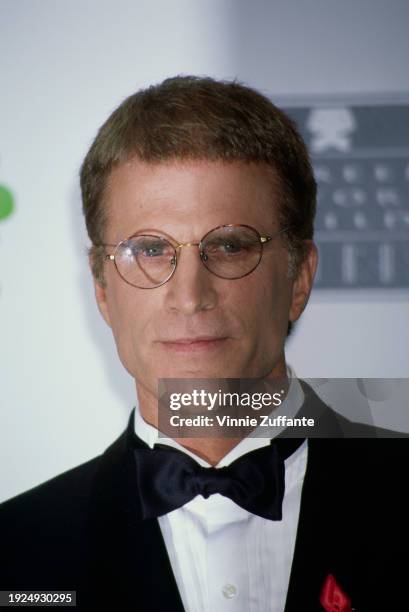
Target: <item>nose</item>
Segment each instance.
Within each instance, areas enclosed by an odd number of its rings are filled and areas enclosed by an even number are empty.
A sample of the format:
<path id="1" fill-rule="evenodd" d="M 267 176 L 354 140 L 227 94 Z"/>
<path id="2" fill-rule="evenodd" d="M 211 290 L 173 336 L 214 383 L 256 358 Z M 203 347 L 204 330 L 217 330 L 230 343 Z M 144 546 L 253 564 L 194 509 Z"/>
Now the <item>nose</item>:
<path id="1" fill-rule="evenodd" d="M 190 316 L 199 312 L 213 309 L 217 303 L 217 293 L 215 287 L 215 282 L 218 279 L 208 271 L 201 261 L 197 243 L 188 243 L 181 246 L 178 250 L 178 261 L 176 269 L 170 281 L 163 286 L 167 289 L 166 298 L 166 304 L 168 309 L 185 315 Z"/>

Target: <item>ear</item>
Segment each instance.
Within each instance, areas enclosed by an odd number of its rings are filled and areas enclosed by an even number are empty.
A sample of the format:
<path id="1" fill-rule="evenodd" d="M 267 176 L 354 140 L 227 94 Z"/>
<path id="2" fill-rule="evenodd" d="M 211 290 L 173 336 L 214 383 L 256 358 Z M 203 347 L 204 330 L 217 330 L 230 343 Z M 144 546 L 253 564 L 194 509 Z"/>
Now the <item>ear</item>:
<path id="1" fill-rule="evenodd" d="M 301 264 L 295 278 L 292 290 L 292 298 L 289 316 L 289 320 L 292 322 L 296 321 L 302 313 L 308 301 L 316 271 L 318 262 L 318 251 L 314 241 L 306 241 L 308 248 L 308 252 L 305 258 Z"/>
<path id="2" fill-rule="evenodd" d="M 109 312 L 107 301 L 106 292 L 106 286 L 101 281 L 97 280 L 93 271 L 93 264 L 92 257 L 90 254 L 89 259 L 89 264 L 92 272 L 94 288 L 95 295 L 98 307 L 101 314 L 108 326 L 111 327 Z"/>

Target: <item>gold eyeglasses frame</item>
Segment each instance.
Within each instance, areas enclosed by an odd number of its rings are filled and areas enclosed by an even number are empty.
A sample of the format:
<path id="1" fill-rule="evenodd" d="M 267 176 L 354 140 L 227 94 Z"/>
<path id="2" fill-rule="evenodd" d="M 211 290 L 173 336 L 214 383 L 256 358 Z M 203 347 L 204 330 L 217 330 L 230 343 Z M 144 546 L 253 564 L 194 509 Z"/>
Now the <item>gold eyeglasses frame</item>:
<path id="1" fill-rule="evenodd" d="M 154 234 L 142 233 L 137 232 L 115 244 L 106 244 L 94 245 L 106 248 L 115 248 L 114 253 L 104 255 L 104 261 L 110 261 L 114 262 L 117 272 L 124 282 L 136 288 L 145 289 L 156 289 L 163 285 L 171 279 L 175 272 L 179 258 L 180 251 L 183 247 L 194 246 L 198 246 L 200 258 L 204 266 L 209 272 L 217 277 L 226 280 L 235 280 L 246 277 L 254 271 L 258 266 L 262 258 L 264 250 L 264 246 L 272 240 L 288 230 L 289 227 L 284 228 L 272 235 L 260 234 L 258 230 L 250 225 L 242 224 L 224 224 L 211 229 L 203 236 L 199 242 L 193 242 L 179 243 L 169 238 Z M 121 273 L 117 264 L 115 257 L 122 244 L 139 236 L 158 238 L 170 244 L 175 249 L 175 258 L 171 260 L 173 268 L 167 278 L 159 284 L 151 287 L 140 287 L 127 280 Z M 205 263 L 208 257 L 203 249 L 201 245 L 209 234 L 217 230 L 225 228 L 232 228 L 235 227 L 241 227 L 246 228 L 252 231 L 256 234 L 261 245 L 260 253 L 257 263 L 246 273 L 237 277 L 231 278 L 222 276 L 212 271 Z"/>

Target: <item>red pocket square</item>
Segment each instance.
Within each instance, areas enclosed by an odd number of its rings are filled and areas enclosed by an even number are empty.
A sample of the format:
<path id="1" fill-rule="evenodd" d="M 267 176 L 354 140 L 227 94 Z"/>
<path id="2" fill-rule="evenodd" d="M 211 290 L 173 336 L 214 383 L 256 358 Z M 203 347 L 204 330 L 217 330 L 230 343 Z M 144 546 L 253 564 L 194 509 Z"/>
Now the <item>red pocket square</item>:
<path id="1" fill-rule="evenodd" d="M 320 597 L 320 603 L 327 612 L 352 612 L 351 601 L 349 598 L 337 583 L 333 575 L 329 574 L 326 579 L 323 586 Z"/>

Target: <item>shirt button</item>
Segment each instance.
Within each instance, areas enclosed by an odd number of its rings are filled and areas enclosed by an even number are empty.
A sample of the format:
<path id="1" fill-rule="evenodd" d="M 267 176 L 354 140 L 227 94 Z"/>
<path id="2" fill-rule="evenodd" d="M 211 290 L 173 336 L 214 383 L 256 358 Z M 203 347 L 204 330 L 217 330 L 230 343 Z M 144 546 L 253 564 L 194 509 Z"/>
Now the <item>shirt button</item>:
<path id="1" fill-rule="evenodd" d="M 223 595 L 226 599 L 233 599 L 237 594 L 237 588 L 232 584 L 226 583 L 223 587 L 222 591 Z"/>

